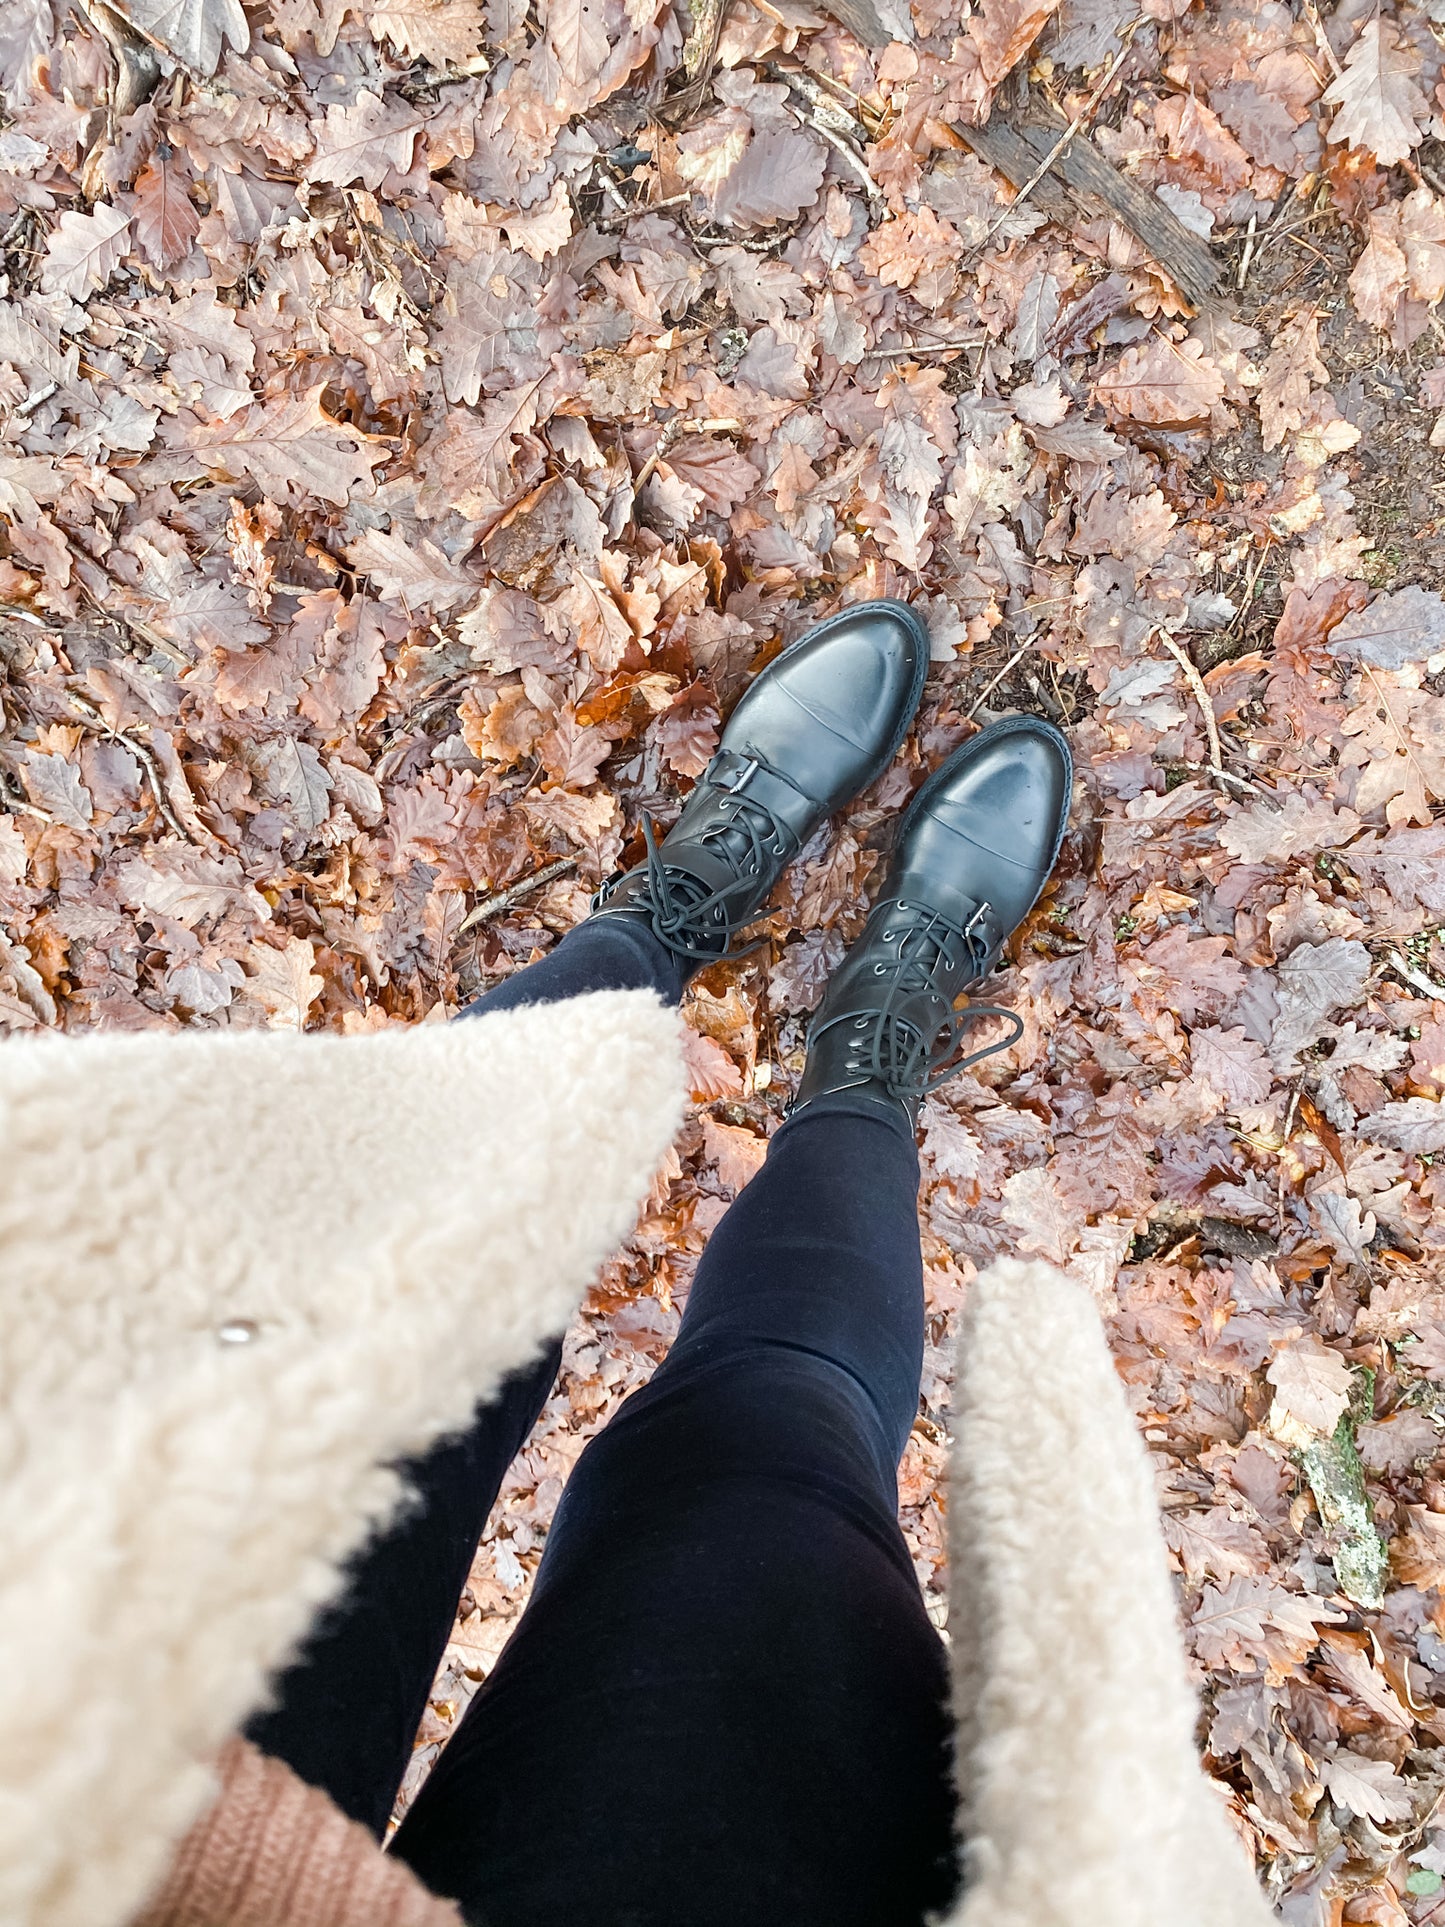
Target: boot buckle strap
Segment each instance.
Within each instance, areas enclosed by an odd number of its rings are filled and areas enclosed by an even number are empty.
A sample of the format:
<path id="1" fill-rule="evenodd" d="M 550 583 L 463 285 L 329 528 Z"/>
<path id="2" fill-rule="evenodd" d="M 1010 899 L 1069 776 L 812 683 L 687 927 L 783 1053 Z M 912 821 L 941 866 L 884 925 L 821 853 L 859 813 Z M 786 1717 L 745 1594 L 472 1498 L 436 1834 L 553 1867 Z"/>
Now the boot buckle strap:
<path id="1" fill-rule="evenodd" d="M 984 956 L 991 959 L 1002 945 L 1002 933 L 999 927 L 997 914 L 987 899 L 980 901 L 977 908 L 962 926 L 962 936 L 972 949 L 975 936 L 982 946 Z"/>
<path id="2" fill-rule="evenodd" d="M 757 759 L 751 757 L 746 759 L 738 759 L 742 765 L 733 774 L 730 779 L 719 783 L 718 787 L 726 793 L 735 795 L 742 791 L 758 772 L 761 766 Z"/>
<path id="3" fill-rule="evenodd" d="M 822 812 L 822 806 L 800 789 L 789 777 L 755 757 L 728 749 L 719 749 L 701 778 L 699 787 L 709 787 L 718 798 L 730 798 L 737 804 L 755 804 L 767 813 L 794 848 L 802 842 Z"/>

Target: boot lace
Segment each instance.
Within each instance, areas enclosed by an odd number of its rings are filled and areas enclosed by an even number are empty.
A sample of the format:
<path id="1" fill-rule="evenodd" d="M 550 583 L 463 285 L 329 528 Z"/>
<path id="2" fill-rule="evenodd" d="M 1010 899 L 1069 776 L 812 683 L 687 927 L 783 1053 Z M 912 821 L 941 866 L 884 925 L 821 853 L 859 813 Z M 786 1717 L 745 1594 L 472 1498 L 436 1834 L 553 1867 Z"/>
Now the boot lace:
<path id="1" fill-rule="evenodd" d="M 675 956 L 698 962 L 713 961 L 725 955 L 744 956 L 761 947 L 761 942 L 729 952 L 733 937 L 759 920 L 759 913 L 739 915 L 756 889 L 768 859 L 787 847 L 788 831 L 767 805 L 733 791 L 728 822 L 711 827 L 697 837 L 698 846 L 715 850 L 738 867 L 736 879 L 712 891 L 699 879 L 665 861 L 648 818 L 644 818 L 646 885 L 634 901 L 649 910 L 654 936 Z"/>
<path id="2" fill-rule="evenodd" d="M 945 979 L 967 963 L 975 976 L 982 976 L 990 966 L 989 944 L 978 926 L 987 904 L 965 925 L 959 925 L 935 911 L 901 939 L 899 955 L 884 1002 L 877 1012 L 854 1021 L 866 1034 L 854 1042 L 850 1069 L 881 1080 L 893 1097 L 919 1099 L 962 1071 L 1017 1043 L 1026 1028 L 1017 1013 L 1003 1007 L 973 1003 L 951 1012 L 930 1035 L 904 1016 L 900 1008 L 909 998 L 933 989 L 940 973 Z M 1008 1035 L 957 1060 L 953 1055 L 968 1024 L 983 1017 L 1002 1017 L 1012 1028 Z M 906 912 L 911 906 L 901 902 L 897 908 Z"/>

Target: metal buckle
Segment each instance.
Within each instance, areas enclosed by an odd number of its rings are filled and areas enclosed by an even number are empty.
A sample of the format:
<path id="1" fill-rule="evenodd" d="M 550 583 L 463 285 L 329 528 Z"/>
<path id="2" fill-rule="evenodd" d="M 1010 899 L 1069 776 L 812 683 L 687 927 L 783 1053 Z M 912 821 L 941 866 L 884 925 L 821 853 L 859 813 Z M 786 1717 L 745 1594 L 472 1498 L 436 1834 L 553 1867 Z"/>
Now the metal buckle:
<path id="1" fill-rule="evenodd" d="M 729 781 L 720 786 L 724 793 L 737 794 L 750 782 L 761 766 L 757 759 L 747 758 L 742 770 Z"/>
<path id="2" fill-rule="evenodd" d="M 590 908 L 593 913 L 602 909 L 615 893 L 618 886 L 627 873 L 620 868 L 615 870 L 599 884 L 591 899 Z"/>
<path id="3" fill-rule="evenodd" d="M 982 921 L 984 917 L 992 912 L 992 906 L 988 900 L 982 900 L 974 914 L 962 928 L 962 934 L 967 938 Z"/>

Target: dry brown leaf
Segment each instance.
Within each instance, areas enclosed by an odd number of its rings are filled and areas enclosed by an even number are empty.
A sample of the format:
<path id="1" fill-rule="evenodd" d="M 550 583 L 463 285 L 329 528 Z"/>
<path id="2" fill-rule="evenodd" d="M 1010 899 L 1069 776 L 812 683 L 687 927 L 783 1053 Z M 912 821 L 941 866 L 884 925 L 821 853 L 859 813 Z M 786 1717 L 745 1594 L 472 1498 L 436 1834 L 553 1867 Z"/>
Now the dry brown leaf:
<path id="1" fill-rule="evenodd" d="M 725 1188 L 732 1192 L 740 1191 L 760 1169 L 768 1151 L 766 1140 L 743 1128 L 722 1123 L 705 1115 L 701 1120 L 706 1158 L 717 1167 L 719 1178 Z"/>
<path id="2" fill-rule="evenodd" d="M 315 947 L 308 939 L 291 937 L 280 947 L 262 943 L 248 944 L 245 955 L 247 978 L 240 991 L 241 1002 L 257 1004 L 265 1013 L 269 1028 L 303 1030 L 311 1006 L 324 987 L 324 979 L 314 971 Z"/>
<path id="3" fill-rule="evenodd" d="M 40 284 L 47 292 L 64 293 L 78 302 L 109 280 L 123 259 L 131 222 L 109 203 L 101 202 L 87 215 L 71 210 L 62 213 L 46 244 Z"/>
<path id="4" fill-rule="evenodd" d="M 1304 309 L 1283 327 L 1266 362 L 1257 398 L 1266 450 L 1276 447 L 1301 426 L 1313 383 L 1327 383 L 1329 371 L 1319 355 L 1318 333 L 1319 315 L 1312 309 Z"/>
<path id="5" fill-rule="evenodd" d="M 1324 92 L 1324 103 L 1337 109 L 1327 135 L 1331 142 L 1343 141 L 1369 150 L 1383 167 L 1403 161 L 1424 136 L 1422 124 L 1430 114 L 1430 105 L 1412 77 L 1419 71 L 1419 54 L 1403 43 L 1398 28 L 1389 19 L 1369 19 L 1345 57 L 1344 69 Z"/>
<path id="6" fill-rule="evenodd" d="M 333 420 L 322 409 L 323 384 L 303 394 L 257 404 L 230 421 L 190 431 L 183 444 L 202 469 L 227 480 L 250 476 L 272 500 L 282 503 L 301 499 L 308 493 L 338 505 L 373 492 L 373 469 L 382 459 L 381 451 L 371 452 L 363 436 L 348 423 Z"/>
<path id="7" fill-rule="evenodd" d="M 1101 377 L 1096 385 L 1096 395 L 1113 417 L 1173 428 L 1204 426 L 1225 394 L 1224 377 L 1205 353 L 1201 342 L 1190 340 L 1176 343 L 1156 334 L 1143 348 L 1126 350 L 1116 367 Z"/>

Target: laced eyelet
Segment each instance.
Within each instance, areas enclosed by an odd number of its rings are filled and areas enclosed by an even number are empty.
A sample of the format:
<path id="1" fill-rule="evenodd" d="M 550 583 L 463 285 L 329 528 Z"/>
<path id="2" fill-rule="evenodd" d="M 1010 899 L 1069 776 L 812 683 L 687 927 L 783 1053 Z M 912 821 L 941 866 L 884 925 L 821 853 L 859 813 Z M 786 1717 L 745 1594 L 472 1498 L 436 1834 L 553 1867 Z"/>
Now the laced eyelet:
<path id="1" fill-rule="evenodd" d="M 881 963 L 876 963 L 873 967 L 873 971 L 876 976 L 882 976 L 886 974 L 886 966 Z"/>
<path id="2" fill-rule="evenodd" d="M 869 1021 L 866 1016 L 861 1016 L 855 1019 L 853 1028 L 860 1031 L 866 1029 Z"/>

